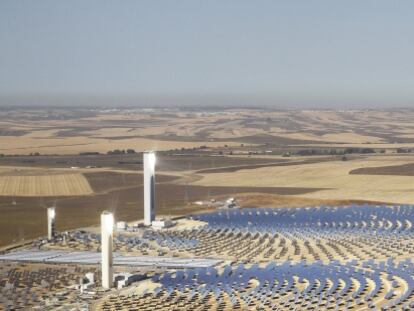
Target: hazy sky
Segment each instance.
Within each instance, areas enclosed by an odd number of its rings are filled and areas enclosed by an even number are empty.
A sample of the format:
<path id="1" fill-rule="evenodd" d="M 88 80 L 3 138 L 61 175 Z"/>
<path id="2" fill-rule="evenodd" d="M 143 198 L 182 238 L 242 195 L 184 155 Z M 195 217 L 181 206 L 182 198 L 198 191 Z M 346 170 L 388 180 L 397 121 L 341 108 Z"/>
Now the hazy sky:
<path id="1" fill-rule="evenodd" d="M 206 104 L 223 101 L 229 103 L 265 103 L 277 105 L 338 106 L 378 105 L 414 106 L 414 1 L 392 0 L 319 1 L 307 0 L 266 1 L 218 0 L 198 1 L 194 0 L 102 1 L 70 0 L 64 1 L 0 0 L 0 98 L 18 97 L 21 101 L 44 97 L 54 98 L 98 95 L 102 98 L 136 98 L 144 102 L 190 102 Z"/>

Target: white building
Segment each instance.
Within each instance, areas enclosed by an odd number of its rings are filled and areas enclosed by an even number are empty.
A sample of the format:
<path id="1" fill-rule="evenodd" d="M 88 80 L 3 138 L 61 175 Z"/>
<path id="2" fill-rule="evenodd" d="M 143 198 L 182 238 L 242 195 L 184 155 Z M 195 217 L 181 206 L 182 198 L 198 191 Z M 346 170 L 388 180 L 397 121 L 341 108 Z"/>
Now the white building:
<path id="1" fill-rule="evenodd" d="M 175 225 L 175 221 L 174 223 L 171 219 L 158 219 L 160 220 L 156 220 L 152 221 L 152 228 L 156 230 L 167 228 L 169 228 Z"/>
<path id="2" fill-rule="evenodd" d="M 127 223 L 124 221 L 120 221 L 116 223 L 116 230 L 119 231 L 126 231 L 127 229 Z"/>

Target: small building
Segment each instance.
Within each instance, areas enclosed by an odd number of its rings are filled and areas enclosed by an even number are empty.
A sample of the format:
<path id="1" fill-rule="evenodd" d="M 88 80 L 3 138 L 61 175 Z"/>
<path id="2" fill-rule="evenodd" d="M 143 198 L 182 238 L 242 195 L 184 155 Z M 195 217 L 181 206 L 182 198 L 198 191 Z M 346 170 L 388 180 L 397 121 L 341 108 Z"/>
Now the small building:
<path id="1" fill-rule="evenodd" d="M 125 273 L 119 273 L 121 274 L 116 274 L 114 277 L 114 281 L 117 288 L 120 289 L 121 289 L 135 282 L 141 281 L 141 280 L 145 279 L 145 276 L 144 275 Z"/>
<path id="2" fill-rule="evenodd" d="M 94 284 L 95 282 L 95 276 L 94 272 L 89 272 L 85 274 L 85 279 L 89 282 L 87 283 Z"/>
<path id="3" fill-rule="evenodd" d="M 161 229 L 169 228 L 175 225 L 175 221 L 174 223 L 171 219 L 158 219 L 160 220 L 156 220 L 152 221 L 152 228 L 156 230 Z"/>
<path id="4" fill-rule="evenodd" d="M 82 295 L 86 289 L 87 290 L 92 286 L 95 284 L 95 276 L 93 272 L 88 272 L 90 273 L 86 273 L 85 276 L 80 278 L 80 281 L 78 286 L 77 287 L 78 291 L 79 289 Z"/>
<path id="5" fill-rule="evenodd" d="M 124 221 L 120 221 L 116 223 L 116 230 L 119 231 L 126 231 L 127 229 L 127 223 Z"/>
<path id="6" fill-rule="evenodd" d="M 225 206 L 223 207 L 228 208 L 235 208 L 236 206 L 236 202 L 235 198 L 231 197 L 232 198 L 227 199 L 225 203 Z"/>

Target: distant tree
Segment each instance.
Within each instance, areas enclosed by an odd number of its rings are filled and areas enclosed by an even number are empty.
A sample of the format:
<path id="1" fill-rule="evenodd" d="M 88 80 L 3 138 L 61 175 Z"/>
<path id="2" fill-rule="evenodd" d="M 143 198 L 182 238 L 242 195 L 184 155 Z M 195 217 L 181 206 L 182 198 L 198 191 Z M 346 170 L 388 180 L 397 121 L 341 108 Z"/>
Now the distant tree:
<path id="1" fill-rule="evenodd" d="M 366 154 L 371 153 L 375 153 L 375 150 L 371 148 L 362 148 L 361 151 L 361 153 Z"/>
<path id="2" fill-rule="evenodd" d="M 346 148 L 344 151 L 345 154 L 350 154 L 357 153 L 364 154 L 375 153 L 375 150 L 371 148 Z"/>
<path id="3" fill-rule="evenodd" d="M 108 151 L 107 154 L 110 155 L 117 155 L 125 153 L 125 150 L 122 150 L 116 149 L 112 151 Z"/>
<path id="4" fill-rule="evenodd" d="M 133 149 L 128 149 L 126 150 L 127 154 L 134 154 L 137 152 Z"/>

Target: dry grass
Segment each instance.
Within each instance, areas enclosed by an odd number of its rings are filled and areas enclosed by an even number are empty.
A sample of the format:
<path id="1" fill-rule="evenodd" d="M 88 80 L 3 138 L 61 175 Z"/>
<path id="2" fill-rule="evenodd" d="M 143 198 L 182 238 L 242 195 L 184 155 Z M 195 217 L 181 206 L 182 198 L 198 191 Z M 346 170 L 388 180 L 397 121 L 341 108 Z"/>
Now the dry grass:
<path id="1" fill-rule="evenodd" d="M 350 132 L 337 133 L 333 133 L 320 135 L 316 135 L 307 133 L 299 132 L 300 133 L 285 134 L 281 134 L 280 136 L 294 139 L 307 140 L 319 141 L 324 142 L 331 142 L 338 141 L 344 143 L 354 143 L 358 144 L 373 143 L 381 143 L 382 139 L 377 137 L 362 135 Z"/>
<path id="2" fill-rule="evenodd" d="M 86 178 L 81 174 L 60 174 L 58 175 L 43 175 L 21 176 L 0 176 L 0 195 L 5 196 L 31 196 L 35 197 L 44 196 L 65 196 L 88 195 L 93 193 L 93 192 Z"/>
<path id="3" fill-rule="evenodd" d="M 88 137 L 81 137 L 77 136 L 73 137 L 56 138 L 51 136 L 52 132 L 38 132 L 14 139 L 10 139 L 10 137 L 0 137 L 0 153 L 11 154 L 27 154 L 37 152 L 44 154 L 78 154 L 82 152 L 96 152 L 105 153 L 110 150 L 119 149 L 134 149 L 138 152 L 150 149 L 155 150 L 168 150 L 178 148 L 191 148 L 203 145 L 214 147 L 228 145 L 239 145 L 239 143 L 231 142 L 218 142 L 196 141 L 192 142 L 162 141 L 153 139 L 139 138 L 107 139 Z"/>
<path id="4" fill-rule="evenodd" d="M 410 158 L 403 159 L 398 157 L 369 157 L 371 158 L 343 162 L 343 161 L 326 162 L 291 166 L 268 167 L 249 170 L 242 170 L 230 173 L 215 173 L 207 174 L 200 180 L 194 183 L 198 185 L 209 186 L 222 186 L 231 185 L 235 187 L 289 187 L 312 188 L 325 188 L 325 189 L 300 195 L 300 197 L 327 200 L 361 200 L 398 203 L 414 203 L 414 176 L 403 176 L 383 175 L 379 176 L 367 175 L 349 175 L 351 170 L 363 167 L 376 167 L 409 163 L 414 159 Z"/>
<path id="5" fill-rule="evenodd" d="M 335 206 L 355 204 L 374 203 L 382 203 L 384 202 L 379 202 L 356 200 L 334 200 L 318 199 L 306 198 L 298 196 L 289 196 L 273 194 L 257 193 L 245 193 L 233 195 L 236 199 L 238 204 L 242 207 L 288 207 L 286 208 L 295 207 L 309 207 L 325 205 L 328 206 Z"/>

